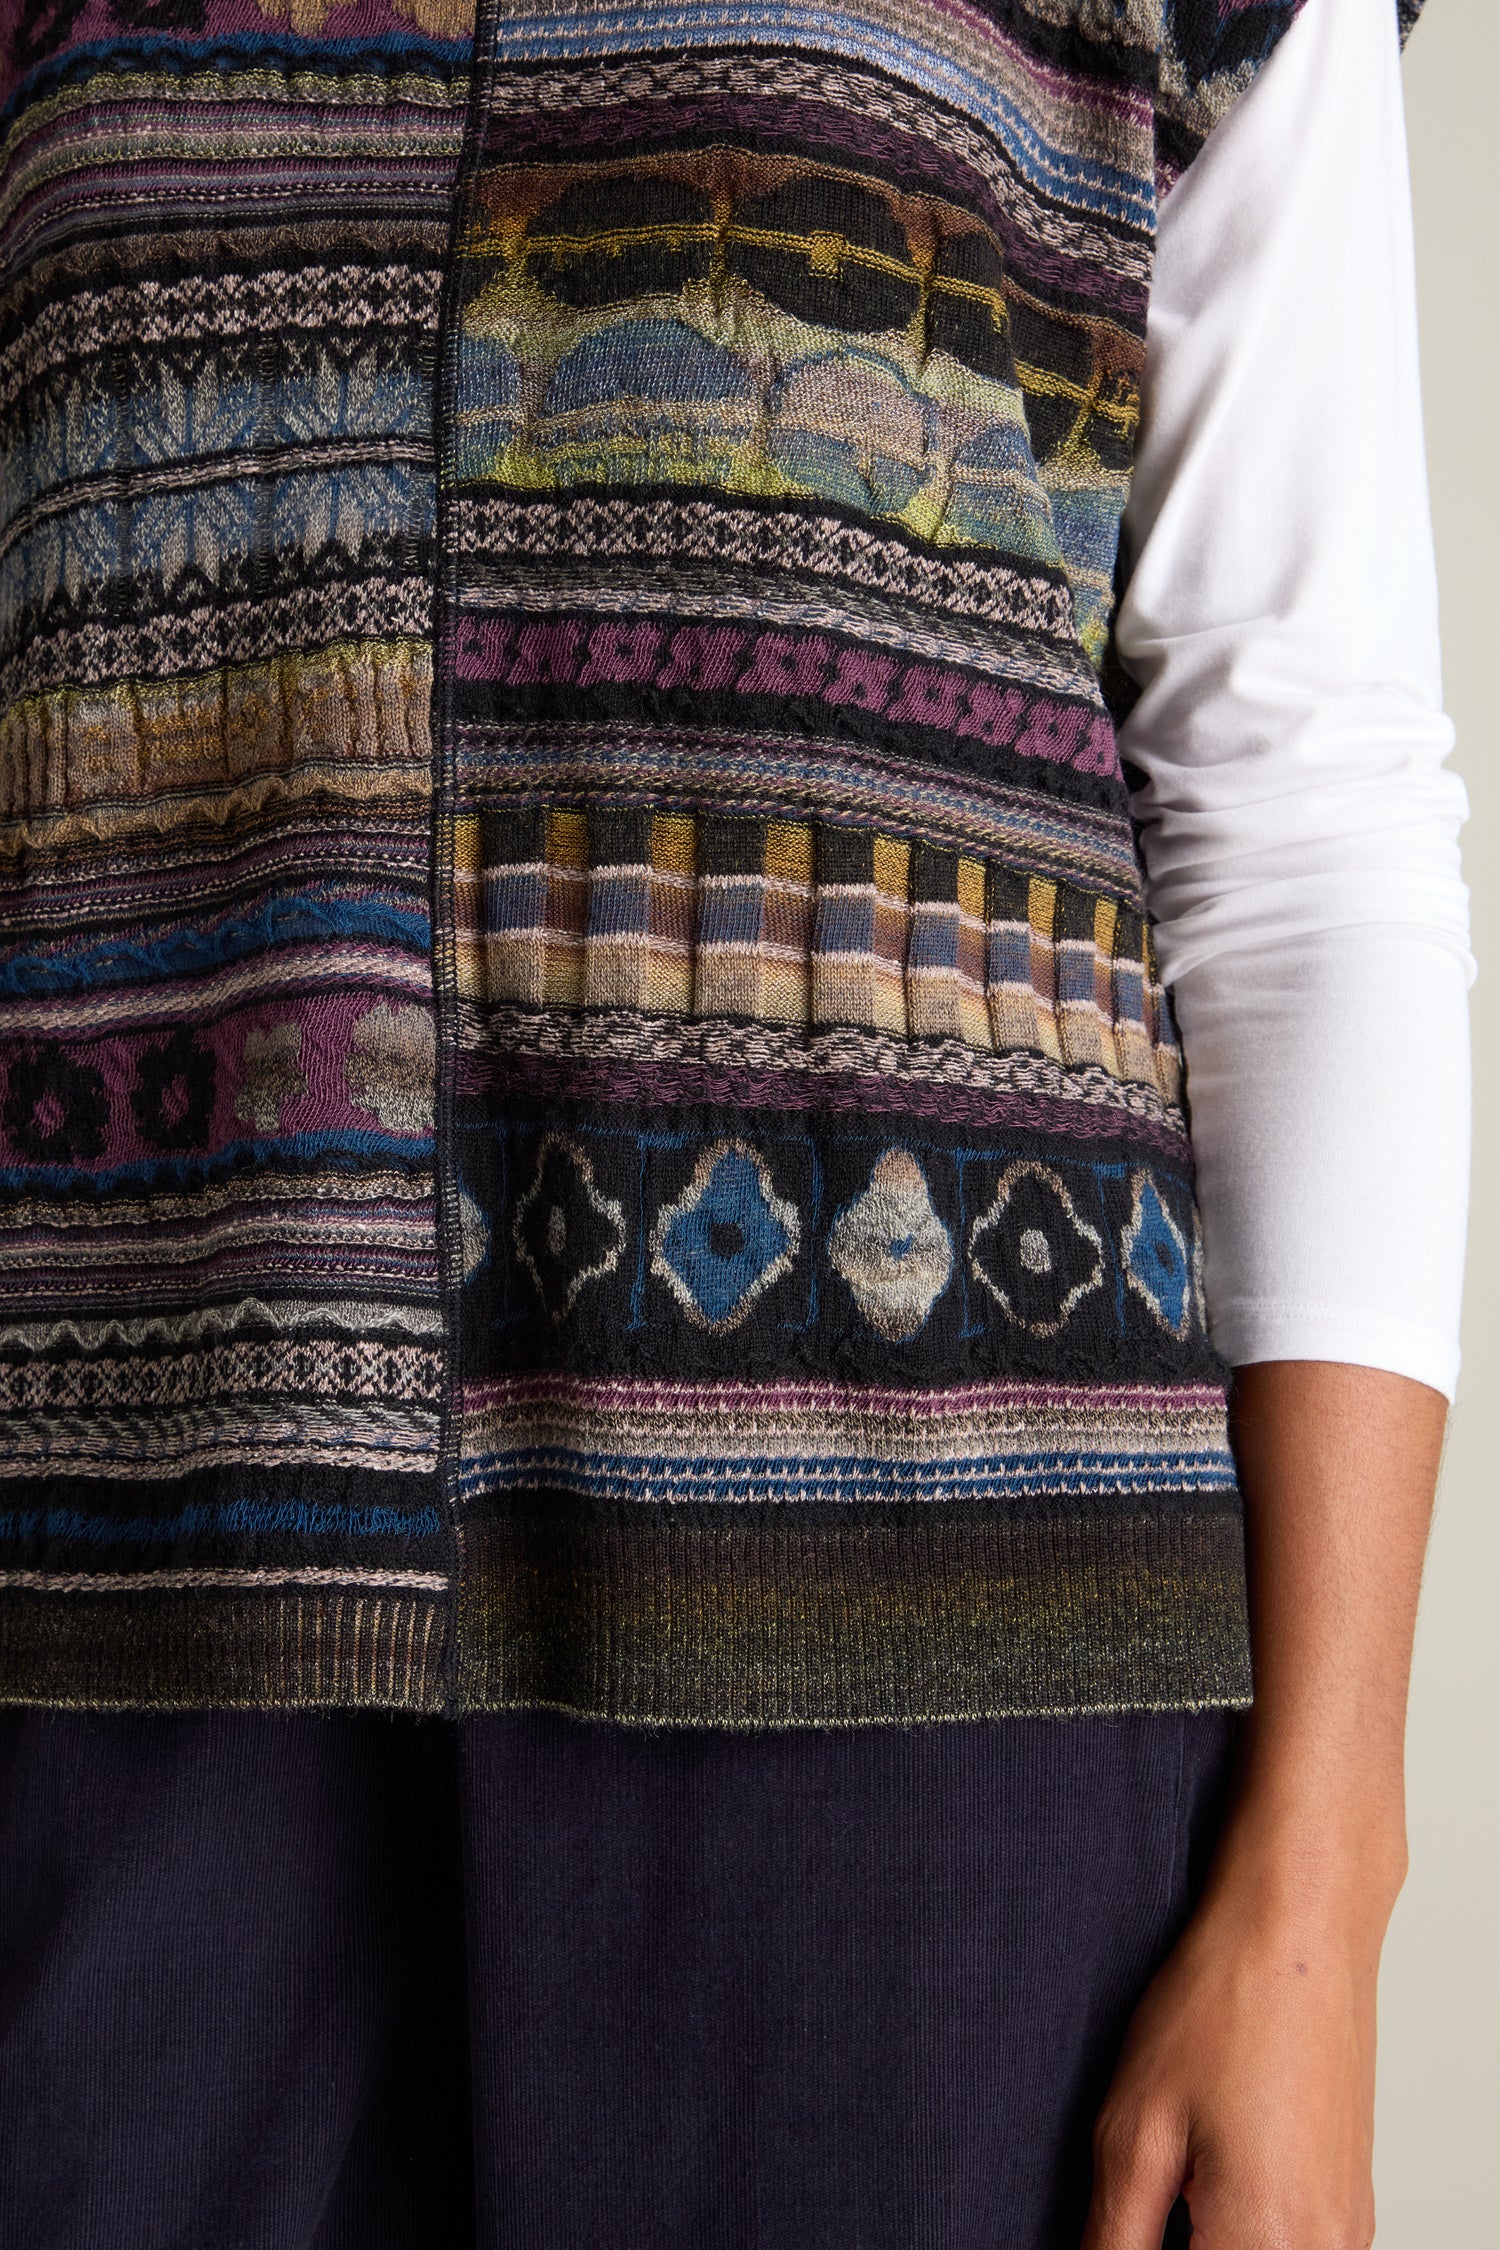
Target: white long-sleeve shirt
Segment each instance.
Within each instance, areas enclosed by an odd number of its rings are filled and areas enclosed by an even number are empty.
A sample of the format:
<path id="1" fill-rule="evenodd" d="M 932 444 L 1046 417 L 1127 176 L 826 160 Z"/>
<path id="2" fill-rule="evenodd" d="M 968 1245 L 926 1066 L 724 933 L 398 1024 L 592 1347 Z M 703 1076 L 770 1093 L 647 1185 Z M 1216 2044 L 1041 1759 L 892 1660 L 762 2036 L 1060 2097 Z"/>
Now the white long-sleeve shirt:
<path id="1" fill-rule="evenodd" d="M 1122 754 L 1143 778 L 1136 797 L 1160 958 L 1183 1033 L 1204 1222 L 1207 1290 L 1214 1340 L 1232 1364 L 1284 1357 L 1350 1361 L 1407 1374 L 1451 1395 L 1456 1377 L 1468 1162 L 1467 915 L 1456 839 L 1466 808 L 1441 699 L 1435 574 L 1422 442 L 1409 193 L 1394 0 L 1310 0 L 1259 77 L 1163 204 L 1149 330 L 1143 435 L 1124 535 L 1132 570 L 1118 623 L 1120 653 L 1143 692 L 1121 735 Z"/>

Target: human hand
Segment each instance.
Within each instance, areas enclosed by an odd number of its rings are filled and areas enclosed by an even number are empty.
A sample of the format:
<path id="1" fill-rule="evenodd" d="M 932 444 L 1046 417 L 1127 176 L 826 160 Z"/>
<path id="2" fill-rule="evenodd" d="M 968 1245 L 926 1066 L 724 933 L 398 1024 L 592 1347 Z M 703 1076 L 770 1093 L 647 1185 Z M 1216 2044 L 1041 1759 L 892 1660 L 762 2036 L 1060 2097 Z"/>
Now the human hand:
<path id="1" fill-rule="evenodd" d="M 1245 1504 L 1256 1699 L 1243 1725 L 1238 1790 L 1198 1912 L 1137 2009 L 1097 2127 L 1095 2192 L 1082 2250 L 1159 2250 L 1173 2200 L 1186 2195 L 1198 2250 L 1367 2250 L 1375 2232 L 1371 2167 L 1376 1989 L 1380 1944 L 1405 1871 L 1403 1743 L 1408 1672 L 1421 1567 L 1446 1413 L 1445 1399 L 1420 1383 L 1357 1364 L 1297 1361 L 1256 1364 L 1237 1371 L 1232 1400 L 1236 1454 Z"/>
<path id="2" fill-rule="evenodd" d="M 1241 1841 L 1223 1854 L 1204 1902 L 1137 2009 L 1096 2132 L 1095 2190 L 1082 2250 L 1160 2250 L 1169 2212 L 1179 2193 L 1187 2198 L 1198 2250 L 1367 2250 L 1374 2237 L 1372 2156 L 1376 1980 L 1381 1939 L 1399 1881 L 1395 1852 L 1360 1854 L 1361 1864 L 1329 1865 L 1323 1852 L 1264 1846 L 1241 1826 Z"/>

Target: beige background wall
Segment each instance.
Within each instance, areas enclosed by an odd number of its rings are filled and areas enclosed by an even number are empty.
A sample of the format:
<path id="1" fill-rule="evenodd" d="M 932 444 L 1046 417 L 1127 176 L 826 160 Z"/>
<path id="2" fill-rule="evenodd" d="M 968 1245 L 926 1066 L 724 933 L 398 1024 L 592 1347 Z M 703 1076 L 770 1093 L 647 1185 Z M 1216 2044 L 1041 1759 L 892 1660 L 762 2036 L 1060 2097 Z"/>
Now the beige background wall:
<path id="1" fill-rule="evenodd" d="M 1428 0 L 1405 63 L 1415 209 L 1429 456 L 1442 593 L 1448 702 L 1472 809 L 1465 848 L 1481 974 L 1473 996 L 1478 1111 L 1475 1186 L 1465 1320 L 1465 1365 L 1451 1433 L 1419 1625 L 1409 1758 L 1411 1873 L 1391 1933 L 1383 1978 L 1377 2172 L 1380 2250 L 1500 2245 L 1500 2201 L 1493 2174 L 1500 2141 L 1500 1177 L 1500 813 L 1496 697 L 1500 676 L 1500 456 L 1494 443 L 1492 386 L 1500 367 L 1500 6 L 1496 0 Z M 1391 1038 L 1420 1042 L 1420 1026 L 1390 1025 Z"/>

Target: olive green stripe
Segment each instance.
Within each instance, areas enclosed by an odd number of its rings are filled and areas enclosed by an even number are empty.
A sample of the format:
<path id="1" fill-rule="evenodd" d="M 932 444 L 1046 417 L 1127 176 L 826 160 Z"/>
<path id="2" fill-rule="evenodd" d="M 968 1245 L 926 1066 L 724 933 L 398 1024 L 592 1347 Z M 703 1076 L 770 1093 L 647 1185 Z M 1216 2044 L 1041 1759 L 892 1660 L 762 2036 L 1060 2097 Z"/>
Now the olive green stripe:
<path id="1" fill-rule="evenodd" d="M 8 1590 L 0 1598 L 0 1701 L 105 1709 L 360 1707 L 436 1712 L 442 1706 L 447 1635 L 446 1596 L 335 1591 L 225 1594 L 182 1590 L 96 1593 L 76 1590 L 76 1580 L 56 1591 Z"/>
<path id="2" fill-rule="evenodd" d="M 623 1524 L 472 1513 L 464 1524 L 456 1703 L 449 1697 L 447 1602 L 442 1595 L 340 1589 L 83 1591 L 78 1575 L 0 1594 L 0 1700 L 102 1708 L 379 1708 L 442 1713 L 539 1707 L 640 1725 L 706 1725 L 734 1728 L 903 1723 L 1007 1716 L 1243 1706 L 1251 1693 L 1241 1527 L 1233 1513 L 1179 1511 L 1047 1521 L 936 1521 L 927 1526 Z"/>
<path id="3" fill-rule="evenodd" d="M 470 1518 L 463 1531 L 464 1577 L 459 1613 L 458 1696 L 463 1709 L 544 1707 L 641 1724 L 703 1724 L 732 1727 L 891 1723 L 968 1718 L 1244 1705 L 1251 1692 L 1241 1523 L 1233 1513 L 1174 1513 L 1107 1518 L 859 1527 L 580 1526 L 541 1519 Z"/>

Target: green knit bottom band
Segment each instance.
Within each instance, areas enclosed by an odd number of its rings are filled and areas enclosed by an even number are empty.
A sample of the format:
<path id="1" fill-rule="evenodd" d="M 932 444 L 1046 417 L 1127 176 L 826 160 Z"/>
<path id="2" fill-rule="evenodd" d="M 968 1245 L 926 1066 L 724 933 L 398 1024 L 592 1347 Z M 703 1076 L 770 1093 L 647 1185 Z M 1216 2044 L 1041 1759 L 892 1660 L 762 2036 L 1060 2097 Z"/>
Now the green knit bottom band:
<path id="1" fill-rule="evenodd" d="M 328 1586 L 153 1588 L 146 1572 L 137 1591 L 30 1586 L 0 1591 L 0 1699 L 102 1707 L 370 1707 L 447 1714 L 533 1707 L 646 1725 L 780 1726 L 881 1723 L 1244 1705 L 1251 1695 L 1242 1539 L 1237 1514 L 1171 1510 L 1038 1521 L 995 1518 L 849 1525 L 779 1519 L 725 1525 L 659 1518 L 615 1524 L 475 1510 L 464 1523 L 459 1598 L 357 1582 Z"/>

